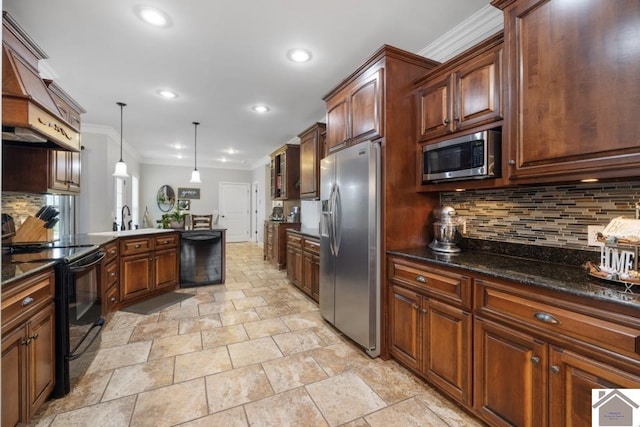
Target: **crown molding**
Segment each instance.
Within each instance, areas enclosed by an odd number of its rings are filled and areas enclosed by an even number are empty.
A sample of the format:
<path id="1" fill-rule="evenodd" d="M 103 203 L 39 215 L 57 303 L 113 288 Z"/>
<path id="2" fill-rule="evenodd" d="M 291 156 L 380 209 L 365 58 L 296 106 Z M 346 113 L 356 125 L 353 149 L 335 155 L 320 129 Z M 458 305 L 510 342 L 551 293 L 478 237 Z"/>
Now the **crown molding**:
<path id="1" fill-rule="evenodd" d="M 433 60 L 441 62 L 445 62 L 490 36 L 504 28 L 504 23 L 503 12 L 490 5 L 487 5 L 452 29 L 434 41 L 419 52 L 419 54 Z"/>
<path id="2" fill-rule="evenodd" d="M 109 143 L 115 145 L 119 151 L 120 141 L 120 134 L 111 127 L 109 126 L 81 123 L 81 139 L 83 134 L 97 134 L 106 136 Z M 140 154 L 127 142 L 126 138 L 123 138 L 123 151 L 128 156 L 140 164 Z"/>

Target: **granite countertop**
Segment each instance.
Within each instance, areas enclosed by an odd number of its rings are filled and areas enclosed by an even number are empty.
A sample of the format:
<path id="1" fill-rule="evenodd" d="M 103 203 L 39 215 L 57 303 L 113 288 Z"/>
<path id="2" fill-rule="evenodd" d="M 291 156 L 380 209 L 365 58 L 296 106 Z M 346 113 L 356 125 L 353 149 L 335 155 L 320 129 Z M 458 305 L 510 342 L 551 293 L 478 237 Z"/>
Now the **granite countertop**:
<path id="1" fill-rule="evenodd" d="M 386 252 L 389 254 L 448 267 L 452 267 L 524 284 L 614 303 L 622 304 L 629 307 L 640 309 L 640 287 L 634 287 L 631 291 L 627 291 L 624 285 L 605 281 L 590 276 L 586 270 L 575 264 L 571 265 L 560 264 L 500 254 L 465 250 L 460 253 L 451 255 L 437 253 L 427 248 L 412 248 L 414 249 L 393 250 Z"/>
<path id="2" fill-rule="evenodd" d="M 300 234 L 313 238 L 318 239 L 320 238 L 320 234 L 318 229 L 317 228 L 313 228 L 301 227 L 300 230 L 290 229 L 289 228 L 288 232 Z"/>

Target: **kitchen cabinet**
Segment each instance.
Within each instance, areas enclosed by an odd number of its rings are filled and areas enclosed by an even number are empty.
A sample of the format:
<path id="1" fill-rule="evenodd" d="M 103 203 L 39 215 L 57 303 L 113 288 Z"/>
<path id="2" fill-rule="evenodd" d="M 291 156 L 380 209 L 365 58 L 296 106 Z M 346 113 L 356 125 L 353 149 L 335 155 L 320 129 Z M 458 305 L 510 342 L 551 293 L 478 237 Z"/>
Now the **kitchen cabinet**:
<path id="1" fill-rule="evenodd" d="M 3 161 L 2 174 L 3 180 L 2 185 L 3 191 L 44 193 L 77 194 L 80 190 L 80 153 L 19 146 L 3 145 Z"/>
<path id="2" fill-rule="evenodd" d="M 42 272 L 36 273 L 2 290 L 2 426 L 26 425 L 52 392 L 55 379 L 55 338 L 54 291 L 54 277 L 53 268 Z"/>
<path id="3" fill-rule="evenodd" d="M 161 235 L 151 236 L 141 236 L 121 238 L 119 244 L 120 256 L 120 284 L 119 297 L 124 305 L 150 296 L 174 289 L 179 282 L 178 253 L 178 243 L 179 237 L 178 233 L 162 233 Z"/>
<path id="4" fill-rule="evenodd" d="M 397 258 L 391 257 L 388 262 L 388 272 L 390 292 L 389 311 L 389 343 L 391 355 L 416 373 L 434 384 L 461 403 L 471 403 L 472 383 L 472 353 L 471 278 L 459 273 Z"/>
<path id="5" fill-rule="evenodd" d="M 327 149 L 329 153 L 366 140 L 374 140 L 384 135 L 382 115 L 383 87 L 383 60 L 372 65 L 341 90 L 325 97 L 327 105 Z"/>
<path id="6" fill-rule="evenodd" d="M 591 425 L 591 388 L 640 388 L 640 356 L 637 344 L 640 340 L 640 327 L 638 319 L 587 305 L 577 304 L 532 291 L 512 283 L 485 279 L 475 279 L 476 316 L 474 330 L 475 349 L 474 384 L 474 407 L 479 415 L 492 425 L 539 425 L 544 426 Z"/>
<path id="7" fill-rule="evenodd" d="M 271 159 L 271 167 L 270 174 L 272 199 L 279 200 L 296 199 L 300 199 L 300 145 L 286 144 L 270 155 Z"/>
<path id="8" fill-rule="evenodd" d="M 101 249 L 106 253 L 102 261 L 102 275 L 101 279 L 102 289 L 102 307 L 103 315 L 106 315 L 116 310 L 120 301 L 119 282 L 119 246 L 117 240 L 104 245 Z"/>
<path id="9" fill-rule="evenodd" d="M 288 229 L 294 229 L 299 230 L 300 226 L 300 223 L 289 223 L 278 221 L 265 221 L 265 246 L 264 259 L 272 263 L 279 269 L 285 269 L 287 266 L 287 237 L 286 233 Z"/>
<path id="10" fill-rule="evenodd" d="M 54 82 L 49 82 L 48 89 L 53 100 L 60 113 L 60 117 L 63 119 L 76 130 L 80 131 L 81 125 L 81 114 L 87 113 L 85 109 L 82 107 L 58 85 Z"/>
<path id="11" fill-rule="evenodd" d="M 316 123 L 304 131 L 299 135 L 300 141 L 300 199 L 317 200 L 320 194 L 319 184 L 320 182 L 320 161 L 324 154 L 324 143 L 326 128 L 325 123 Z"/>
<path id="12" fill-rule="evenodd" d="M 287 235 L 287 276 L 292 283 L 317 303 L 319 300 L 319 256 L 320 248 L 319 239 L 300 233 L 295 230 L 288 230 Z"/>
<path id="13" fill-rule="evenodd" d="M 562 0 L 494 0 L 491 4 L 504 10 L 505 24 L 505 77 L 509 84 L 503 136 L 507 140 L 508 152 L 502 157 L 508 160 L 509 179 L 515 184 L 573 181 L 589 178 L 618 178 L 637 177 L 640 173 L 640 148 L 638 144 L 640 103 L 640 86 L 638 78 L 640 55 L 632 54 L 628 47 L 640 45 L 640 32 L 629 29 L 640 28 L 640 11 L 635 0 L 607 1 L 587 0 L 574 7 Z"/>
<path id="14" fill-rule="evenodd" d="M 452 59 L 416 82 L 418 105 L 419 142 L 428 142 L 443 136 L 465 131 L 472 132 L 475 127 L 502 120 L 502 71 L 501 67 L 503 35 L 499 33 Z"/>

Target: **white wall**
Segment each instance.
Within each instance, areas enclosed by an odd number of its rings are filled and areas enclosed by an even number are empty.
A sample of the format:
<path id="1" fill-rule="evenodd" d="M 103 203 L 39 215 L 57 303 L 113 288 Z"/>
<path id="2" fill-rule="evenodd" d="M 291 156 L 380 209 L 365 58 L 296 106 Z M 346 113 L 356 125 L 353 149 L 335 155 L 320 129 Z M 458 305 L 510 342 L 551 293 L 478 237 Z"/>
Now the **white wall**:
<path id="1" fill-rule="evenodd" d="M 269 179 L 270 175 L 270 164 L 258 165 L 253 171 L 252 169 L 252 182 L 257 183 L 259 192 L 258 197 L 258 202 L 257 206 L 252 206 L 252 212 L 257 212 L 257 219 L 252 218 L 252 227 L 257 228 L 252 231 L 252 236 L 257 236 L 257 242 L 264 242 L 264 229 L 262 225 L 265 219 L 270 213 L 271 202 L 270 185 Z"/>

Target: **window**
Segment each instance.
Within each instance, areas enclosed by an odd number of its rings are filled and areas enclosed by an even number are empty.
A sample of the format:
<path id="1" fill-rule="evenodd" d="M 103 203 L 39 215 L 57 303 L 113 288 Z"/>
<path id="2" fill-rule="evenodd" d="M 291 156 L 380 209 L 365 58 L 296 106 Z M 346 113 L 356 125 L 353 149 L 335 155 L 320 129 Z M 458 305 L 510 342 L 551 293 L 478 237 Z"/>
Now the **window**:
<path id="1" fill-rule="evenodd" d="M 139 225 L 138 221 L 139 215 L 139 180 L 137 176 L 132 175 L 131 186 L 132 186 L 131 193 L 131 209 L 132 229 Z"/>
<path id="2" fill-rule="evenodd" d="M 125 204 L 125 200 L 126 196 L 125 191 L 125 186 L 126 184 L 124 178 L 116 178 L 115 183 L 115 200 L 116 214 L 115 221 L 117 224 L 119 230 L 122 229 L 121 225 L 123 224 L 122 209 Z"/>

